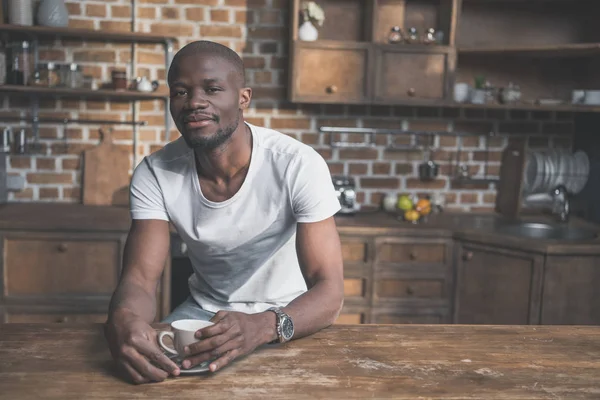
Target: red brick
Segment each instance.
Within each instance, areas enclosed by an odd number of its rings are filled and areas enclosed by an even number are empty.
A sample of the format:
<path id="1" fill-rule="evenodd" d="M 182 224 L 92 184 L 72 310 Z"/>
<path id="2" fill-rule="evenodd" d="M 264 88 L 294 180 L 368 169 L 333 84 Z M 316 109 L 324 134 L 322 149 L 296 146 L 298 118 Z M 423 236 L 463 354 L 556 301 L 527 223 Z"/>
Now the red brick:
<path id="1" fill-rule="evenodd" d="M 70 17 L 77 15 L 81 15 L 81 7 L 79 3 L 66 3 L 67 10 Z"/>
<path id="2" fill-rule="evenodd" d="M 350 159 L 357 159 L 361 160 L 377 159 L 377 150 L 372 148 L 360 148 L 354 149 L 348 148 L 350 149 L 339 149 L 339 158 L 343 160 Z"/>
<path id="3" fill-rule="evenodd" d="M 454 151 L 437 150 L 432 153 L 432 159 L 437 162 L 447 162 L 456 161 L 458 153 Z M 468 153 L 463 151 L 460 154 L 460 161 L 468 161 Z"/>
<path id="4" fill-rule="evenodd" d="M 329 168 L 330 174 L 335 175 L 340 175 L 344 173 L 344 164 L 342 163 L 337 163 L 331 162 L 327 164 Z"/>
<path id="5" fill-rule="evenodd" d="M 94 29 L 94 21 L 92 20 L 77 19 L 73 18 L 69 18 L 68 28 L 85 29 Z"/>
<path id="6" fill-rule="evenodd" d="M 58 188 L 40 188 L 39 191 L 39 198 L 42 199 L 54 199 L 58 198 Z"/>
<path id="7" fill-rule="evenodd" d="M 236 11 L 235 14 L 235 23 L 238 24 L 246 24 L 254 22 L 251 19 L 252 14 L 250 14 L 246 11 Z"/>
<path id="8" fill-rule="evenodd" d="M 375 193 L 371 193 L 370 200 L 370 202 L 372 205 L 381 206 L 383 202 L 383 198 L 385 197 L 386 193 L 376 192 Z"/>
<path id="9" fill-rule="evenodd" d="M 406 183 L 406 189 L 442 189 L 446 187 L 446 180 L 442 179 L 437 179 L 433 181 L 429 181 L 425 182 L 417 178 L 407 178 Z"/>
<path id="10" fill-rule="evenodd" d="M 140 0 L 140 3 L 144 3 L 161 4 L 168 4 L 169 2 L 169 0 Z"/>
<path id="11" fill-rule="evenodd" d="M 285 87 L 258 87 L 253 90 L 253 97 L 255 100 L 264 99 L 281 100 L 285 100 L 287 92 Z"/>
<path id="12" fill-rule="evenodd" d="M 74 181 L 71 173 L 28 173 L 27 176 L 27 181 L 31 184 L 70 184 Z"/>
<path id="13" fill-rule="evenodd" d="M 317 126 L 340 127 L 357 127 L 357 119 L 353 118 L 326 118 L 322 119 L 317 119 Z"/>
<path id="14" fill-rule="evenodd" d="M 109 8 L 111 8 L 111 14 L 113 18 L 130 18 L 131 16 L 131 7 L 127 5 L 122 5 L 124 6 L 118 5 L 113 5 Z"/>
<path id="15" fill-rule="evenodd" d="M 39 60 L 42 61 L 65 61 L 66 57 L 66 54 L 64 50 L 54 49 L 47 49 L 43 50 L 39 50 Z"/>
<path id="16" fill-rule="evenodd" d="M 495 203 L 496 201 L 496 193 L 484 193 L 483 196 L 483 202 L 486 203 Z"/>
<path id="17" fill-rule="evenodd" d="M 261 27 L 252 30 L 251 34 L 253 39 L 276 39 L 285 37 L 287 33 L 287 29 L 280 27 Z"/>
<path id="18" fill-rule="evenodd" d="M 217 9 L 215 10 L 211 10 L 210 13 L 210 18 L 212 22 L 228 22 L 229 20 L 229 10 Z"/>
<path id="19" fill-rule="evenodd" d="M 365 192 L 357 192 L 356 195 L 356 201 L 360 204 L 364 204 L 365 202 Z"/>
<path id="20" fill-rule="evenodd" d="M 220 0 L 175 0 L 176 5 L 177 4 L 189 4 L 198 5 L 213 6 L 217 6 L 219 1 Z"/>
<path id="21" fill-rule="evenodd" d="M 310 120 L 306 119 L 294 118 L 296 119 L 288 118 L 271 118 L 271 129 L 294 129 L 298 130 L 303 129 L 310 129 Z"/>
<path id="22" fill-rule="evenodd" d="M 489 184 L 483 183 L 463 183 L 459 181 L 454 181 L 454 179 L 451 183 L 450 188 L 453 190 L 489 190 Z"/>
<path id="23" fill-rule="evenodd" d="M 461 193 L 460 196 L 460 203 L 463 204 L 476 204 L 478 201 L 478 194 L 476 193 Z"/>
<path id="24" fill-rule="evenodd" d="M 370 118 L 365 118 L 363 121 L 363 126 L 366 128 L 390 129 L 400 129 L 402 124 L 401 120 L 395 119 Z"/>
<path id="25" fill-rule="evenodd" d="M 137 17 L 145 19 L 155 19 L 156 17 L 156 12 L 158 8 L 156 7 L 139 7 L 137 11 Z"/>
<path id="26" fill-rule="evenodd" d="M 384 158 L 389 160 L 412 161 L 423 161 L 423 156 L 421 152 L 415 151 L 410 151 L 390 150 L 386 150 L 384 154 Z"/>
<path id="27" fill-rule="evenodd" d="M 63 158 L 62 161 L 62 169 L 65 170 L 79 170 L 81 167 L 81 159 L 79 158 Z"/>
<path id="28" fill-rule="evenodd" d="M 285 69 L 288 67 L 288 63 L 289 61 L 288 57 L 280 57 L 272 56 L 271 59 L 270 67 L 274 69 Z"/>
<path id="29" fill-rule="evenodd" d="M 178 19 L 179 17 L 179 9 L 174 7 L 163 7 L 162 6 L 161 11 L 162 18 L 169 19 Z"/>
<path id="30" fill-rule="evenodd" d="M 396 189 L 400 187 L 400 182 L 398 178 L 360 178 L 360 186 L 363 188 L 377 188 L 375 189 L 383 188 Z"/>
<path id="31" fill-rule="evenodd" d="M 262 117 L 244 117 L 244 120 L 253 125 L 264 127 L 265 125 L 265 119 Z"/>
<path id="32" fill-rule="evenodd" d="M 29 156 L 22 156 L 14 155 L 10 157 L 10 164 L 11 168 L 20 169 L 30 169 L 31 167 L 31 157 Z"/>
<path id="33" fill-rule="evenodd" d="M 487 174 L 490 176 L 499 176 L 500 174 L 500 166 L 498 165 L 488 165 L 487 170 Z"/>
<path id="34" fill-rule="evenodd" d="M 475 148 L 480 147 L 480 137 L 478 136 L 466 136 L 462 138 L 462 147 L 470 148 L 475 147 Z"/>
<path id="35" fill-rule="evenodd" d="M 391 164 L 389 163 L 374 163 L 372 167 L 372 173 L 375 175 L 389 175 L 391 171 Z"/>
<path id="36" fill-rule="evenodd" d="M 318 134 L 308 133 L 303 133 L 302 136 L 302 141 L 304 144 L 313 145 L 317 145 L 319 142 L 319 136 Z"/>
<path id="37" fill-rule="evenodd" d="M 366 164 L 360 164 L 353 163 L 349 164 L 349 174 L 352 175 L 363 175 L 367 174 L 368 169 L 368 165 Z"/>
<path id="38" fill-rule="evenodd" d="M 102 4 L 86 4 L 85 13 L 86 16 L 91 17 L 106 17 L 106 5 Z"/>
<path id="39" fill-rule="evenodd" d="M 116 60 L 116 55 L 115 51 L 109 50 L 75 50 L 74 53 L 73 58 L 75 62 L 99 62 L 114 63 Z"/>
<path id="40" fill-rule="evenodd" d="M 17 192 L 16 191 L 13 195 L 15 199 L 24 200 L 31 200 L 33 197 L 33 189 L 31 188 L 25 188 L 24 190 Z"/>
<path id="41" fill-rule="evenodd" d="M 83 138 L 83 132 L 81 128 L 68 128 L 65 132 L 67 139 L 73 139 L 78 140 Z"/>
<path id="42" fill-rule="evenodd" d="M 78 187 L 74 187 L 72 188 L 63 188 L 63 197 L 64 199 L 68 199 L 77 200 L 81 198 L 81 189 Z"/>
<path id="43" fill-rule="evenodd" d="M 400 164 L 396 164 L 395 171 L 396 175 L 408 175 L 413 173 L 413 165 L 411 164 L 402 164 L 398 163 Z"/>
<path id="44" fill-rule="evenodd" d="M 97 144 L 81 143 L 70 143 L 66 146 L 62 143 L 55 143 L 51 145 L 51 154 L 71 154 L 80 155 L 84 150 L 88 150 L 94 148 Z"/>
<path id="45" fill-rule="evenodd" d="M 453 131 L 457 133 L 462 133 L 479 134 L 486 135 L 494 131 L 494 123 L 486 121 L 457 121 L 454 123 L 454 127 Z"/>
<path id="46" fill-rule="evenodd" d="M 56 159 L 54 158 L 49 158 L 37 157 L 36 160 L 36 169 L 39 170 L 55 170 L 56 168 Z"/>
<path id="47" fill-rule="evenodd" d="M 491 151 L 487 152 L 487 160 L 490 161 L 500 162 L 502 159 L 502 152 L 498 151 Z M 474 151 L 473 154 L 473 160 L 476 161 L 485 161 L 486 159 L 486 152 L 484 151 Z"/>
<path id="48" fill-rule="evenodd" d="M 42 127 L 44 128 L 40 128 L 39 133 L 40 138 L 45 139 L 54 139 L 58 138 L 58 133 L 57 128 L 53 127 Z"/>
<path id="49" fill-rule="evenodd" d="M 332 158 L 332 150 L 330 149 L 316 149 L 317 153 L 318 153 L 324 158 L 322 159 L 328 160 Z"/>
<path id="50" fill-rule="evenodd" d="M 193 29 L 194 25 L 190 23 L 179 23 L 173 24 L 157 23 L 153 23 L 150 28 L 152 33 L 155 34 L 174 36 L 193 36 Z"/>
<path id="51" fill-rule="evenodd" d="M 242 38 L 242 31 L 240 26 L 230 25 L 205 25 L 200 27 L 200 35 L 204 37 L 219 37 Z"/>
<path id="52" fill-rule="evenodd" d="M 442 147 L 456 147 L 457 145 L 457 138 L 453 136 L 440 136 L 439 139 L 439 146 Z"/>
<path id="53" fill-rule="evenodd" d="M 254 72 L 254 83 L 257 84 L 271 84 L 272 82 L 272 73 L 269 71 L 258 71 Z"/>

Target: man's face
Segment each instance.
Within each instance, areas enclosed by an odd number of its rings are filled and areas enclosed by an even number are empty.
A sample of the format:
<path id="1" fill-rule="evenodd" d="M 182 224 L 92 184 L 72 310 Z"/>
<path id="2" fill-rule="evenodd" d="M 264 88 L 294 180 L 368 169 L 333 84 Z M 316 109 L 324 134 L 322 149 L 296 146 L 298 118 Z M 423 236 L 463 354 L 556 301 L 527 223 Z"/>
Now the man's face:
<path id="1" fill-rule="evenodd" d="M 227 61 L 219 57 L 202 54 L 186 55 L 179 59 L 179 64 L 169 84 L 170 88 L 170 111 L 176 125 L 189 147 L 210 150 L 215 149 L 227 141 L 238 127 L 240 114 L 249 102 L 249 89 L 243 89 L 241 80 L 236 74 L 235 68 Z"/>

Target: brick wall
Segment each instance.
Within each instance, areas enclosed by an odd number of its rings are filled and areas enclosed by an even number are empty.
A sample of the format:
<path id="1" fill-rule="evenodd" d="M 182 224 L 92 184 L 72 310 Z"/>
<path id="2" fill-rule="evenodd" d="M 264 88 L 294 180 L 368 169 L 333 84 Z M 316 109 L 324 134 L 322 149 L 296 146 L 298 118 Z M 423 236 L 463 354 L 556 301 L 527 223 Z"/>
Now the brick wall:
<path id="1" fill-rule="evenodd" d="M 425 155 L 414 151 L 391 151 L 386 148 L 387 136 L 377 136 L 377 147 L 368 149 L 331 149 L 328 136 L 318 133 L 318 126 L 394 128 L 456 132 L 495 132 L 530 136 L 530 144 L 537 147 L 569 146 L 573 129 L 573 115 L 566 113 L 409 107 L 314 105 L 293 105 L 286 101 L 288 34 L 288 0 L 139 0 L 136 5 L 137 15 L 136 30 L 178 36 L 179 42 L 177 48 L 199 38 L 217 41 L 238 51 L 247 66 L 248 81 L 254 92 L 252 107 L 246 115 L 249 122 L 279 130 L 315 147 L 328 161 L 332 174 L 351 174 L 357 178 L 359 201 L 368 208 L 377 207 L 386 192 L 419 193 L 444 192 L 450 208 L 488 212 L 493 208 L 495 193 L 493 185 L 458 186 L 451 179 L 457 156 L 457 138 L 452 136 L 435 136 L 433 157 L 441 166 L 440 176 L 432 183 L 418 181 L 417 167 Z M 41 132 L 42 154 L 9 157 L 7 167 L 10 174 L 25 176 L 27 184 L 23 192 L 9 194 L 9 201 L 49 201 L 80 202 L 81 151 L 98 144 L 98 126 L 82 125 L 57 126 L 43 125 Z M 133 52 L 130 45 L 74 41 L 42 42 L 41 61 L 77 62 L 84 65 L 84 73 L 93 76 L 100 82 L 109 82 L 112 68 L 128 68 Z M 70 13 L 70 26 L 75 27 L 127 32 L 131 26 L 131 4 L 129 0 L 67 2 Z M 129 103 L 45 99 L 41 103 L 42 116 L 126 120 L 133 114 Z M 164 145 L 164 112 L 160 101 L 138 102 L 137 117 L 149 123 L 140 129 L 136 161 Z M 136 74 L 158 79 L 165 91 L 165 69 L 161 47 L 156 45 L 136 45 L 133 54 L 137 65 Z M 460 162 L 469 165 L 471 174 L 483 173 L 485 142 L 476 136 L 463 139 Z M 509 139 L 495 136 L 489 143 L 489 174 L 498 174 L 501 151 Z M 2 115 L 28 114 L 29 101 L 12 96 L 2 98 Z M 115 142 L 131 151 L 133 161 L 132 128 L 115 125 Z M 407 137 L 398 137 L 396 142 L 402 142 Z M 174 130 L 170 137 L 178 137 Z"/>

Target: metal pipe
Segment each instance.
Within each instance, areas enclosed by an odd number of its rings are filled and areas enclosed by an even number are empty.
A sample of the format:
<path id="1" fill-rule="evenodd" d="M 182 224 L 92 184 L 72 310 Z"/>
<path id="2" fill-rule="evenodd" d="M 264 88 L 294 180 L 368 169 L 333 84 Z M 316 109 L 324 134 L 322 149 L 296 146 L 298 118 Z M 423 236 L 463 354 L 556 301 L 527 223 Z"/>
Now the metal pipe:
<path id="1" fill-rule="evenodd" d="M 452 136 L 480 136 L 491 135 L 489 134 L 482 134 L 462 132 L 453 132 L 419 131 L 396 129 L 363 128 L 356 128 L 334 127 L 323 126 L 318 129 L 322 133 L 351 133 L 374 134 L 410 135 L 429 135 Z"/>
<path id="2" fill-rule="evenodd" d="M 138 125 L 134 123 L 133 128 L 133 167 L 137 166 L 137 158 L 139 135 L 138 129 Z M 136 72 L 137 67 L 136 58 L 136 43 L 132 41 L 131 46 L 131 73 L 130 77 L 134 78 L 137 74 Z M 131 0 L 131 31 L 135 33 L 136 27 L 136 0 Z M 138 102 L 133 100 L 131 104 L 132 114 L 132 120 L 135 121 L 137 120 L 138 110 Z"/>
<path id="3" fill-rule="evenodd" d="M 119 121 L 105 120 L 85 119 L 53 118 L 46 118 L 42 119 L 38 118 L 15 117 L 9 116 L 2 116 L 0 119 L 0 123 L 7 122 L 25 122 L 41 124 L 86 124 L 109 125 L 118 125 L 141 126 L 147 125 L 147 121 Z"/>

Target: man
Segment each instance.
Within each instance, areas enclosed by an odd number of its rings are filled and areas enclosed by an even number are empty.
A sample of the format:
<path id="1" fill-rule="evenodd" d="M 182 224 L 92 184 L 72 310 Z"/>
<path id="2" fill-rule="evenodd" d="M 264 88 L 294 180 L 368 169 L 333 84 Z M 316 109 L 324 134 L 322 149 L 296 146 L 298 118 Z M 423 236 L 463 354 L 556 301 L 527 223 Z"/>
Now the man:
<path id="1" fill-rule="evenodd" d="M 199 41 L 187 45 L 176 54 L 168 73 L 171 101 L 170 112 L 182 137 L 144 159 L 135 169 L 130 188 L 132 224 L 126 244 L 122 277 L 112 298 L 105 333 L 112 354 L 120 368 L 136 383 L 165 380 L 169 375 L 177 376 L 182 368 L 189 368 L 209 360 L 211 372 L 219 370 L 236 358 L 250 353 L 258 346 L 273 342 L 281 342 L 309 335 L 332 324 L 340 312 L 343 301 L 343 270 L 340 243 L 333 216 L 340 208 L 326 163 L 313 149 L 278 132 L 244 123 L 243 112 L 250 105 L 252 90 L 246 87 L 242 60 L 231 49 L 213 42 Z M 154 329 L 149 324 L 156 318 L 155 293 L 169 249 L 169 220 L 187 245 L 194 272 L 189 281 L 191 297 L 177 308 L 163 322 L 186 318 L 211 320 L 215 324 L 196 333 L 204 340 L 189 347 L 185 360 L 178 366 L 163 354 L 158 346 Z"/>

